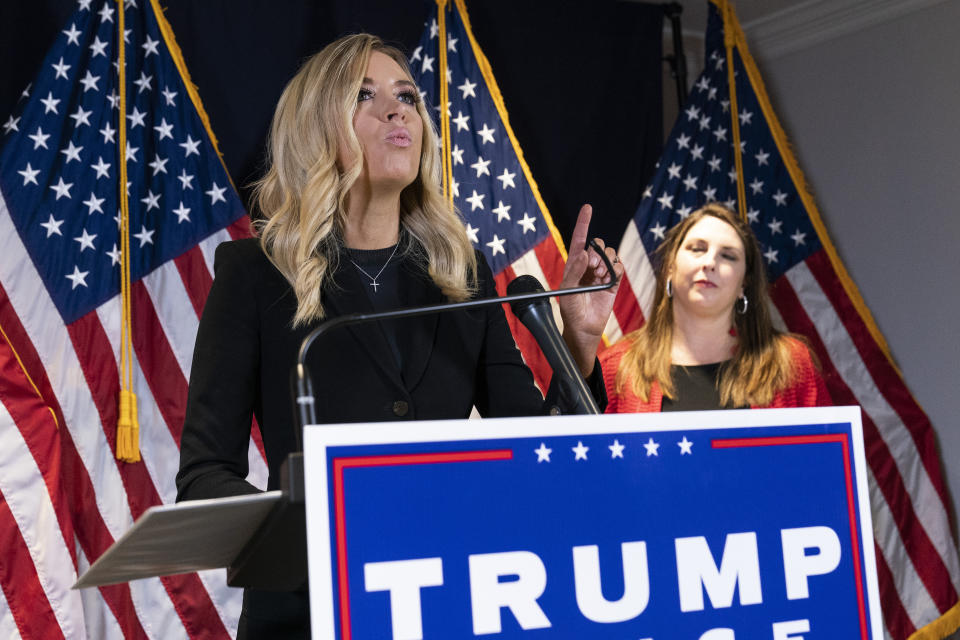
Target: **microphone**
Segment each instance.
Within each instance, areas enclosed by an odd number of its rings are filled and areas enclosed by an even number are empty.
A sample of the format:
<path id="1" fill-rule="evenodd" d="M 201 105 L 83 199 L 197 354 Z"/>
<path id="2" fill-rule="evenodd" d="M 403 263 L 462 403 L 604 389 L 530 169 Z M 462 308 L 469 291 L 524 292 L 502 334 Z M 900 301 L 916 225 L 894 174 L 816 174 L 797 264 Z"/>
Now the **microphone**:
<path id="1" fill-rule="evenodd" d="M 599 414 L 599 409 L 557 327 L 550 304 L 545 297 L 531 300 L 521 300 L 510 303 L 512 311 L 534 337 L 544 354 L 553 371 L 553 376 L 558 376 L 559 388 L 565 391 L 575 401 L 573 414 Z M 531 275 L 520 275 L 507 285 L 507 295 L 541 292 L 545 291 L 538 279 Z"/>

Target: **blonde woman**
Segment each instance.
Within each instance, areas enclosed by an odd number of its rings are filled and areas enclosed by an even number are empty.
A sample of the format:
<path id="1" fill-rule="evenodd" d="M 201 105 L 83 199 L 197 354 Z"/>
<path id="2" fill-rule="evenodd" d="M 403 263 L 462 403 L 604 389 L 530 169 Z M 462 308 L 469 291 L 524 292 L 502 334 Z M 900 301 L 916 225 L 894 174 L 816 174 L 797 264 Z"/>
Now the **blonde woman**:
<path id="1" fill-rule="evenodd" d="M 752 231 L 736 214 L 717 204 L 708 204 L 672 228 L 658 250 L 657 284 L 652 313 L 647 323 L 605 352 L 601 358 L 609 401 L 607 412 L 647 412 L 731 408 L 821 406 L 832 404 L 812 353 L 801 339 L 775 330 L 770 317 L 767 284 L 760 251 Z"/>
<path id="2" fill-rule="evenodd" d="M 474 250 L 458 217 L 441 196 L 436 134 L 401 53 L 371 35 L 342 37 L 308 60 L 282 93 L 270 132 L 268 173 L 257 185 L 257 203 L 264 219 L 257 227 L 259 238 L 223 243 L 216 252 L 215 277 L 199 328 L 192 369 L 177 482 L 179 500 L 255 493 L 246 479 L 251 418 L 255 417 L 261 429 L 269 471 L 268 489 L 278 489 L 280 464 L 295 447 L 294 417 L 288 384 L 300 342 L 321 320 L 351 312 L 379 310 L 496 295 L 492 275 L 482 255 Z M 394 421 L 467 417 L 474 405 L 486 416 L 541 414 L 544 402 L 516 348 L 500 307 L 352 327 L 320 340 L 307 360 L 317 392 L 316 414 L 322 422 Z M 274 593 L 246 590 L 240 626 L 240 638 L 309 637 L 307 593 Z M 565 337 L 582 371 L 602 398 L 602 377 L 595 369 L 595 354 L 613 299 L 613 291 L 564 302 Z M 610 276 L 597 258 L 583 250 L 590 210 L 583 208 L 563 281 L 569 286 L 607 281 Z"/>

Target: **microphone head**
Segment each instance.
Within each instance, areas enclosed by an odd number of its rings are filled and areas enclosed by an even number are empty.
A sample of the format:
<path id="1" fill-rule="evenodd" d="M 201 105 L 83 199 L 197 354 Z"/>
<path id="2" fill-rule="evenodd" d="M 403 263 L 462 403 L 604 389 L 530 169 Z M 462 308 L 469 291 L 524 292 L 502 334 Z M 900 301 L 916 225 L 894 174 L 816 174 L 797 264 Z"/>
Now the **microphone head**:
<path id="1" fill-rule="evenodd" d="M 540 292 L 544 291 L 545 289 L 537 278 L 528 274 L 517 276 L 508 284 L 506 290 L 507 295 L 511 295 Z M 516 301 L 511 303 L 511 309 L 515 315 L 519 317 L 532 305 L 540 303 L 546 303 L 546 300 L 530 300 L 526 301 Z"/>

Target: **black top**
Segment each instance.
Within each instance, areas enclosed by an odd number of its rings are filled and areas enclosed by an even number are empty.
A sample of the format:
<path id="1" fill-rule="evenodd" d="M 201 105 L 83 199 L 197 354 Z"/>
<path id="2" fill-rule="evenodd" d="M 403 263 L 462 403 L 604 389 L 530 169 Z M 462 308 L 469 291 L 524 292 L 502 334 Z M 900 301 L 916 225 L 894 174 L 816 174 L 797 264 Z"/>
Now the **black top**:
<path id="1" fill-rule="evenodd" d="M 719 374 L 724 361 L 702 365 L 671 365 L 671 374 L 674 384 L 676 397 L 672 399 L 664 395 L 662 401 L 661 411 L 694 411 L 739 408 L 749 407 L 721 407 L 719 389 Z"/>

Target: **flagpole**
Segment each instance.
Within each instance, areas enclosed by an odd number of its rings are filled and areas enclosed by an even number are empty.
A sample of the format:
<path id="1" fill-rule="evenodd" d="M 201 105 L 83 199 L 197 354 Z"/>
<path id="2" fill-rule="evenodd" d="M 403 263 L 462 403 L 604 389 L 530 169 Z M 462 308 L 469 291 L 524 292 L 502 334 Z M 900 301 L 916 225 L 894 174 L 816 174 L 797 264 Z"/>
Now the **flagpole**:
<path id="1" fill-rule="evenodd" d="M 735 19 L 733 8 L 729 1 L 723 1 L 722 12 L 724 27 L 724 40 L 726 51 L 731 118 L 733 137 L 737 190 L 738 211 L 742 220 L 747 221 L 745 191 L 741 145 L 735 76 L 733 49 L 735 45 L 735 36 L 733 26 Z"/>
<path id="2" fill-rule="evenodd" d="M 438 45 L 439 51 L 438 55 L 439 73 L 438 71 L 440 102 L 439 106 L 442 144 L 443 193 L 452 207 L 453 205 L 452 170 L 450 137 L 449 115 L 447 111 L 447 105 L 449 101 L 449 93 L 447 84 L 446 15 L 447 0 L 436 0 L 438 7 Z"/>
<path id="3" fill-rule="evenodd" d="M 116 458 L 125 462 L 136 462 L 140 460 L 139 443 L 139 426 L 137 416 L 136 397 L 132 389 L 132 321 L 130 296 L 131 284 L 130 277 L 129 204 L 126 190 L 127 178 L 126 151 L 126 113 L 125 32 L 124 0 L 118 0 L 118 63 L 119 85 L 118 159 L 119 171 L 118 196 L 120 203 L 121 331 L 120 360 L 120 384 L 118 417 L 115 450 Z"/>

